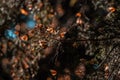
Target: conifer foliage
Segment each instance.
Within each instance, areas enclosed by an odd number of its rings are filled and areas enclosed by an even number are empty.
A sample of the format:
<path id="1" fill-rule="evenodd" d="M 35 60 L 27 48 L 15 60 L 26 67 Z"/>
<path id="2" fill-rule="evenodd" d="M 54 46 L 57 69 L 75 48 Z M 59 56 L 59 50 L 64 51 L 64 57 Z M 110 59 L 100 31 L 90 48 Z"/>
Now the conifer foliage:
<path id="1" fill-rule="evenodd" d="M 120 78 L 120 32 L 120 0 L 0 0 L 0 80 L 119 80 Z"/>

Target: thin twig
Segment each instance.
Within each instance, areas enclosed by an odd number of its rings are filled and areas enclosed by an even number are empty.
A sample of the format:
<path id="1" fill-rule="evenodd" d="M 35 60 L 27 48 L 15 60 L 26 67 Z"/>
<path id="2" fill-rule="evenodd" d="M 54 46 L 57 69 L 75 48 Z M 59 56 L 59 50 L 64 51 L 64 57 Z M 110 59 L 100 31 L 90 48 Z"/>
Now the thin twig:
<path id="1" fill-rule="evenodd" d="M 99 64 L 97 69 L 99 69 L 105 61 L 110 54 L 119 44 L 118 44 L 114 46 L 108 53 L 103 61 Z"/>
<path id="2" fill-rule="evenodd" d="M 111 79 L 113 75 L 114 71 L 119 69 L 120 65 L 119 63 L 116 69 L 115 67 L 115 70 L 113 69 L 111 74 L 109 76 L 108 80 L 112 80 Z M 119 57 L 120 57 L 120 56 L 119 55 Z M 119 58 L 118 57 L 118 59 L 119 59 Z M 118 60 L 117 59 L 117 61 L 118 61 Z"/>

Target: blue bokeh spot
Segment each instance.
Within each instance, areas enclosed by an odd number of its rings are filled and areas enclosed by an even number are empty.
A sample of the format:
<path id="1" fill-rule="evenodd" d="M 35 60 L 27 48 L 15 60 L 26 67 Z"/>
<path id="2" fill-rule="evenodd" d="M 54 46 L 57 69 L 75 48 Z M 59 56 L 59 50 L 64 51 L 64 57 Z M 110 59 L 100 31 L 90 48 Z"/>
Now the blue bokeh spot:
<path id="1" fill-rule="evenodd" d="M 26 23 L 28 28 L 34 28 L 36 24 L 36 22 L 32 19 L 28 19 Z"/>
<path id="2" fill-rule="evenodd" d="M 14 30 L 9 30 L 11 29 L 5 31 L 5 37 L 8 39 L 13 39 L 17 38 L 17 36 L 14 32 Z"/>

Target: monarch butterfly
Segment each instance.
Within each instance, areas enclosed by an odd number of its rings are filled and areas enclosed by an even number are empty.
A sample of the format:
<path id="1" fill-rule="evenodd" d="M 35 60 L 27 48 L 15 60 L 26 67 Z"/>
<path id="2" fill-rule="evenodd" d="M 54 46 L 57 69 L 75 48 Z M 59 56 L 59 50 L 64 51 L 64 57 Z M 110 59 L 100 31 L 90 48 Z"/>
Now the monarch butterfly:
<path id="1" fill-rule="evenodd" d="M 28 15 L 28 12 L 24 9 L 20 9 L 21 14 Z"/>
<path id="2" fill-rule="evenodd" d="M 20 37 L 21 40 L 26 41 L 28 40 L 28 36 L 26 35 L 24 35 Z"/>

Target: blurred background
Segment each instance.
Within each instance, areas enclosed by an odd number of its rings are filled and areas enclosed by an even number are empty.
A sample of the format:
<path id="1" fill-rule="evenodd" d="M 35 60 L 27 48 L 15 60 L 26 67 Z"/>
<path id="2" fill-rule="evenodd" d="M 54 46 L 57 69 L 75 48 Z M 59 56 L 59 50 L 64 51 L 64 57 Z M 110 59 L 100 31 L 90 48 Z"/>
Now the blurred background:
<path id="1" fill-rule="evenodd" d="M 119 53 L 120 47 L 120 15 L 119 17 L 120 11 L 120 0 L 0 0 L 0 80 L 119 80 L 120 78 L 120 51 Z"/>

